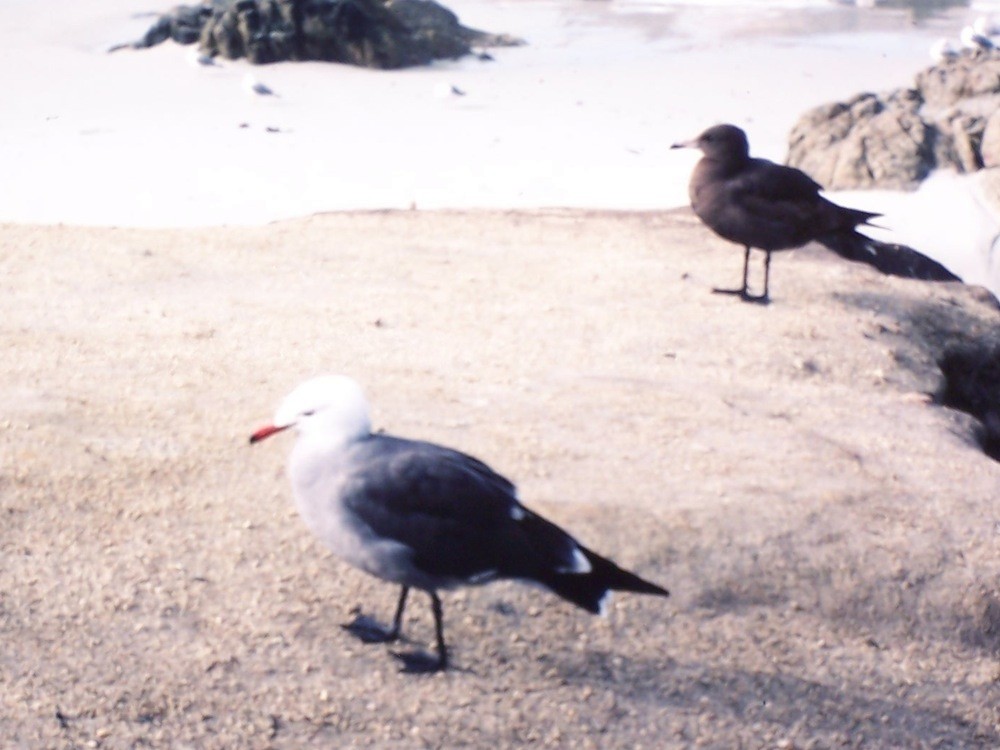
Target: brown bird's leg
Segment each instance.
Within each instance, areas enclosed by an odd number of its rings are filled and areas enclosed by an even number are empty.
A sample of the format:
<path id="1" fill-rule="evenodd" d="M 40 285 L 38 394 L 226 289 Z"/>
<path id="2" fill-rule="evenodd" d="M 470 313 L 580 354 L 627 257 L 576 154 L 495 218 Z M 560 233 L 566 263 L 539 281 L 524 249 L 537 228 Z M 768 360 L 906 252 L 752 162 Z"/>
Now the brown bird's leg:
<path id="1" fill-rule="evenodd" d="M 765 249 L 764 280 L 764 290 L 762 294 L 758 295 L 751 295 L 746 287 L 746 280 L 745 283 L 745 289 L 741 297 L 743 301 L 761 304 L 769 304 L 769 293 L 768 289 L 769 283 L 769 273 L 771 258 L 771 251 Z"/>
<path id="2" fill-rule="evenodd" d="M 749 244 L 745 249 L 742 284 L 742 287 L 737 289 L 723 288 L 712 288 L 712 293 L 737 295 L 746 300 L 748 299 L 748 269 L 751 251 Z"/>

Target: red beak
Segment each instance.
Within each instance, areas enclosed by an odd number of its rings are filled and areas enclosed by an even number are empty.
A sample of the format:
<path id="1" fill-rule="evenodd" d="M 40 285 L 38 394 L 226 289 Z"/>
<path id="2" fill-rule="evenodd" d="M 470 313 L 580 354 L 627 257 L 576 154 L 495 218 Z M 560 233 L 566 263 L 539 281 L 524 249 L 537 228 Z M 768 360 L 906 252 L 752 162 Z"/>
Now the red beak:
<path id="1" fill-rule="evenodd" d="M 288 428 L 290 425 L 281 426 L 267 425 L 259 429 L 252 434 L 249 439 L 250 444 L 253 444 L 282 431 Z"/>

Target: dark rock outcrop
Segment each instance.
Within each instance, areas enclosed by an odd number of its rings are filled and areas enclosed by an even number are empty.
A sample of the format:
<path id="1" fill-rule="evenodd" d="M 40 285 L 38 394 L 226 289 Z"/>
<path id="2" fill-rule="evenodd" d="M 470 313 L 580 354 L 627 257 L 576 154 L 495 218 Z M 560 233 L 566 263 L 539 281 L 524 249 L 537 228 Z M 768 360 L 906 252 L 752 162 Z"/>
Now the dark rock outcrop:
<path id="1" fill-rule="evenodd" d="M 169 39 L 181 44 L 191 44 L 197 42 L 199 38 L 204 25 L 213 12 L 213 3 L 205 3 L 197 6 L 180 5 L 175 7 L 170 13 L 159 16 L 157 20 L 149 30 L 138 40 L 132 43 L 115 45 L 108 51 L 114 51 L 124 48 L 148 48 L 159 44 Z"/>
<path id="2" fill-rule="evenodd" d="M 160 18 L 140 40 L 128 46 L 136 48 L 150 47 L 170 39 L 182 44 L 198 43 L 203 54 L 231 59 L 245 58 L 255 64 L 294 60 L 315 60 L 345 63 L 372 68 L 393 69 L 427 64 L 438 59 L 454 59 L 470 53 L 473 47 L 514 46 L 524 42 L 506 35 L 490 34 L 462 26 L 455 14 L 432 0 L 214 0 L 193 6 L 178 6 Z"/>
<path id="3" fill-rule="evenodd" d="M 1000 344 L 960 343 L 947 347 L 938 363 L 944 377 L 944 383 L 938 395 L 938 403 L 969 413 L 981 422 L 976 437 L 985 453 L 1000 462 Z"/>
<path id="4" fill-rule="evenodd" d="M 968 52 L 918 73 L 914 88 L 900 89 L 886 95 L 863 93 L 848 101 L 824 105 L 807 112 L 794 127 L 789 138 L 788 164 L 798 167 L 831 190 L 876 187 L 911 190 L 935 168 L 949 168 L 965 173 L 1000 165 L 1000 51 Z"/>

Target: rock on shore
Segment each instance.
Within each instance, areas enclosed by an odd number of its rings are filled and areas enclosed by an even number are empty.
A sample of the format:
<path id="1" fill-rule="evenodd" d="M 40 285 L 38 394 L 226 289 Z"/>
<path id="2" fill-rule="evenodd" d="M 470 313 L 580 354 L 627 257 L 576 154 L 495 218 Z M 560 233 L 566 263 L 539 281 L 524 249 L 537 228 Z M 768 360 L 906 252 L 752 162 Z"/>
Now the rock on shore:
<path id="1" fill-rule="evenodd" d="M 423 65 L 439 59 L 454 59 L 471 53 L 474 47 L 515 46 L 524 42 L 508 35 L 487 33 L 462 26 L 453 12 L 431 0 L 214 0 L 196 5 L 182 5 L 161 16 L 141 39 L 127 46 L 135 48 L 150 47 L 170 39 L 182 44 L 198 44 L 203 54 L 231 59 L 245 58 L 255 64 L 294 60 L 312 60 L 344 63 L 373 68 L 394 69 Z"/>
<path id="2" fill-rule="evenodd" d="M 805 113 L 790 133 L 788 163 L 803 170 L 829 189 L 839 190 L 875 187 L 894 189 L 914 189 L 933 169 L 950 168 L 963 174 L 1000 166 L 1000 50 L 963 53 L 919 72 L 913 88 L 902 88 L 887 94 L 861 93 L 849 100 L 822 105 Z"/>

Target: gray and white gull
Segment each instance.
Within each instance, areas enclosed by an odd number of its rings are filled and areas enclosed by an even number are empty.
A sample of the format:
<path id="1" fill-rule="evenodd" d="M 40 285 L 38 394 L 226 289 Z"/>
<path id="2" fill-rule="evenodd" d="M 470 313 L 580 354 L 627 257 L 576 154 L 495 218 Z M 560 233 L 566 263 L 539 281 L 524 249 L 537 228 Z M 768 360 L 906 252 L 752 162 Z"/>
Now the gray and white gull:
<path id="1" fill-rule="evenodd" d="M 299 433 L 287 466 L 298 511 L 308 527 L 332 552 L 354 567 L 402 587 L 391 628 L 386 629 L 361 616 L 344 628 L 368 643 L 399 640 L 408 592 L 413 587 L 429 593 L 435 622 L 437 657 L 419 653 L 397 654 L 407 671 L 436 671 L 448 667 L 440 591 L 464 585 L 478 585 L 501 579 L 516 579 L 540 584 L 564 599 L 592 613 L 602 613 L 613 589 L 668 597 L 668 591 L 625 570 L 577 542 L 570 534 L 520 504 L 513 484 L 474 457 L 437 444 L 372 433 L 368 403 L 359 384 L 346 376 L 328 375 L 305 381 L 282 401 L 271 424 L 256 430 L 249 440 L 252 444 L 292 427 Z"/>

